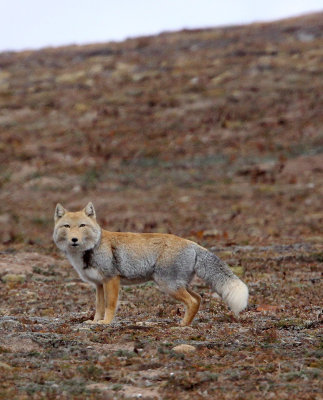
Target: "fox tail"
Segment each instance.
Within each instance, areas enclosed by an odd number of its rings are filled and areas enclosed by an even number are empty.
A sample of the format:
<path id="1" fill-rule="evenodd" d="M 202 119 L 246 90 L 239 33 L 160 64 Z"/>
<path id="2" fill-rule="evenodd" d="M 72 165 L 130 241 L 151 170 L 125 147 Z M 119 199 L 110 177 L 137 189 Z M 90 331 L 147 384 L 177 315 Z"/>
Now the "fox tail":
<path id="1" fill-rule="evenodd" d="M 240 280 L 230 269 L 227 264 L 214 254 L 203 248 L 199 247 L 197 250 L 197 258 L 195 266 L 195 273 L 209 285 L 217 294 L 221 296 L 224 301 L 235 314 L 236 315 L 248 306 L 248 289 L 245 283 Z"/>

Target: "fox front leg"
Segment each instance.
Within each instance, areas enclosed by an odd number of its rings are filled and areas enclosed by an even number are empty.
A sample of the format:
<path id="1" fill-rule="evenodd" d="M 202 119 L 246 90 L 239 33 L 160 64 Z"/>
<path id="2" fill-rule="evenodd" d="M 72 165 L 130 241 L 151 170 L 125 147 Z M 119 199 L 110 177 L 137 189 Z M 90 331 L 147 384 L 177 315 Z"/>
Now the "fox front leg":
<path id="1" fill-rule="evenodd" d="M 105 308 L 104 319 L 102 320 L 97 321 L 97 323 L 102 324 L 110 324 L 114 317 L 117 306 L 118 298 L 120 283 L 120 278 L 119 276 L 115 276 L 108 281 L 104 283 L 103 283 L 105 302 Z"/>
<path id="2" fill-rule="evenodd" d="M 104 297 L 104 291 L 103 286 L 104 285 L 100 284 L 96 286 L 96 310 L 94 318 L 94 322 L 96 322 L 100 320 L 104 317 L 105 306 Z"/>
<path id="3" fill-rule="evenodd" d="M 105 307 L 104 292 L 103 285 L 101 284 L 97 284 L 96 287 L 96 310 L 95 315 L 93 320 L 87 320 L 86 323 L 96 323 L 104 318 Z"/>

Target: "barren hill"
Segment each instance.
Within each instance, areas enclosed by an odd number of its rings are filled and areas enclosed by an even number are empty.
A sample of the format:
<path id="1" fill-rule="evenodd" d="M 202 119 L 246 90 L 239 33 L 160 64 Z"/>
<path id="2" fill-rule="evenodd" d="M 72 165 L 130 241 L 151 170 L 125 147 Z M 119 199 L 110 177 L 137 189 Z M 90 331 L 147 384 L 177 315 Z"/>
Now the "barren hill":
<path id="1" fill-rule="evenodd" d="M 322 164 L 322 13 L 275 23 L 180 32 L 99 45 L 46 49 L 34 52 L 0 54 L 0 103 L 1 217 L 4 221 L 3 244 L 33 241 L 48 247 L 53 207 L 57 201 L 75 208 L 83 206 L 88 199 L 94 200 L 104 224 L 112 230 L 166 230 L 188 236 L 197 231 L 216 229 L 227 234 L 233 242 L 250 241 L 297 240 L 305 235 L 317 236 L 317 218 L 310 215 L 319 213 Z"/>
<path id="2" fill-rule="evenodd" d="M 0 54 L 0 334 L 0 399 L 4 398 L 127 398 L 140 395 L 144 398 L 209 398 L 215 395 L 220 399 L 257 398 L 265 393 L 270 398 L 319 399 L 319 327 L 321 319 L 321 301 L 323 160 L 322 109 L 323 83 L 323 13 L 271 23 L 177 32 L 128 40 L 124 42 Z M 124 290 L 115 323 L 110 327 L 83 326 L 93 309 L 91 290 L 80 281 L 54 248 L 51 237 L 54 207 L 58 201 L 71 210 L 84 207 L 89 200 L 94 202 L 101 223 L 106 229 L 174 233 L 194 240 L 216 252 L 230 263 L 249 285 L 251 295 L 249 308 L 238 322 L 231 319 L 223 304 L 216 301 L 200 281 L 194 283 L 203 297 L 203 304 L 195 325 L 183 331 L 177 327 L 178 316 L 184 311 L 149 285 Z M 194 345 L 197 351 L 191 355 L 179 355 L 171 349 L 181 343 Z"/>

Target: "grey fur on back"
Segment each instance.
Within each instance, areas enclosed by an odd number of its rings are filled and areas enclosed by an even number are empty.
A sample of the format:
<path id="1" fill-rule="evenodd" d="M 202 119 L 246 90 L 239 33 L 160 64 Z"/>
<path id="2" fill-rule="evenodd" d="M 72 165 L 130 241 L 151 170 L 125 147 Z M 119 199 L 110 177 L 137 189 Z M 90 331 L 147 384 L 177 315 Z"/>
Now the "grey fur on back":
<path id="1" fill-rule="evenodd" d="M 156 263 L 154 268 L 153 279 L 160 287 L 166 291 L 171 291 L 175 292 L 182 287 L 187 287 L 193 278 L 195 273 L 194 268 L 195 268 L 196 260 L 197 256 L 194 243 L 194 245 L 189 245 L 181 250 L 172 261 L 172 263 L 169 263 L 169 260 L 165 260 L 164 262 L 160 260 Z"/>

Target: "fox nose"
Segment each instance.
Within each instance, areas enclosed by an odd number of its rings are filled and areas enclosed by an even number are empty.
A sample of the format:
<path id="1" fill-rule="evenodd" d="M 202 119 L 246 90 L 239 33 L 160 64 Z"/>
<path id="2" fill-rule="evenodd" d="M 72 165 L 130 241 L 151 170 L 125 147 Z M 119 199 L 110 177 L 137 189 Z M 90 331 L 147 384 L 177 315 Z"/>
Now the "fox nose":
<path id="1" fill-rule="evenodd" d="M 78 238 L 75 238 L 75 237 L 70 240 L 74 243 L 76 243 L 78 240 Z"/>

